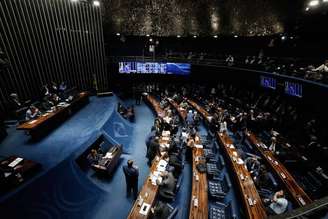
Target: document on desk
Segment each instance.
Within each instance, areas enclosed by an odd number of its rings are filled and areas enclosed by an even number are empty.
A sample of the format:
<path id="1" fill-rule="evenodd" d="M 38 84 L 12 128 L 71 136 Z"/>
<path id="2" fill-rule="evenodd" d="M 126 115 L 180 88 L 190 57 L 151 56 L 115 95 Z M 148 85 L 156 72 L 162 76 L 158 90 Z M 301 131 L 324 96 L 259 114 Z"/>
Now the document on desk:
<path id="1" fill-rule="evenodd" d="M 17 158 L 9 164 L 8 165 L 8 166 L 13 168 L 17 165 L 22 161 L 23 161 L 23 158 Z"/>
<path id="2" fill-rule="evenodd" d="M 151 204 L 143 203 L 139 212 L 141 214 L 147 216 L 151 206 L 149 205 Z"/>
<path id="3" fill-rule="evenodd" d="M 168 163 L 164 160 L 160 160 L 157 166 L 157 171 L 161 172 L 165 171 L 167 164 Z"/>

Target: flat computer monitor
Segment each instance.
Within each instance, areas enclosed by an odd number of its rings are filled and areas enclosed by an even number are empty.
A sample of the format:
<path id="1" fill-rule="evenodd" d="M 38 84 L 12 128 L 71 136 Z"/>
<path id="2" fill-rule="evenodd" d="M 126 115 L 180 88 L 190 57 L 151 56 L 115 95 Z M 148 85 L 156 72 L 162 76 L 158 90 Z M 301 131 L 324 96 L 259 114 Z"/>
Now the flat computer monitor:
<path id="1" fill-rule="evenodd" d="M 291 96 L 300 97 L 302 97 L 302 84 L 297 83 L 293 82 L 286 81 L 285 84 L 285 93 Z"/>
<path id="2" fill-rule="evenodd" d="M 275 91 L 277 83 L 276 79 L 270 77 L 262 76 L 261 77 L 261 86 L 267 88 L 274 89 Z"/>
<path id="3" fill-rule="evenodd" d="M 187 63 L 175 63 L 153 62 L 119 62 L 119 73 L 124 74 L 132 74 L 136 73 L 141 74 L 162 74 L 181 75 L 189 75 L 191 72 L 191 64 Z"/>

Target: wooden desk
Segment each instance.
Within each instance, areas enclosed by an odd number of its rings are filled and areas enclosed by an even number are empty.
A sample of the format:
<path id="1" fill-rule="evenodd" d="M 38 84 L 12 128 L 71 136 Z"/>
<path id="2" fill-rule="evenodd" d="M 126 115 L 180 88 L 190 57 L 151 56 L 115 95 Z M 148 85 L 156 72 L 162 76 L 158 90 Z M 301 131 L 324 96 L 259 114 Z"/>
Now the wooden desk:
<path id="1" fill-rule="evenodd" d="M 246 210 L 247 218 L 252 219 L 261 219 L 267 217 L 266 213 L 265 208 L 255 186 L 255 185 L 249 172 L 246 168 L 244 163 L 239 165 L 237 162 L 240 158 L 236 149 L 231 147 L 233 143 L 230 137 L 225 133 L 217 133 L 217 137 L 227 155 L 229 161 L 233 170 L 235 177 L 240 193 L 242 197 L 242 201 Z M 254 204 L 250 205 L 249 199 Z"/>
<path id="2" fill-rule="evenodd" d="M 10 175 L 6 176 L 1 188 L 0 189 L 0 194 L 3 193 L 7 192 L 12 189 L 13 189 L 26 181 L 30 178 L 34 176 L 41 168 L 40 164 L 30 160 L 24 159 L 17 164 L 13 167 L 9 167 L 8 165 L 14 161 L 18 158 L 20 158 L 17 156 L 10 156 L 0 162 L 0 166 L 4 169 L 10 169 L 14 168 L 15 169 L 15 173 L 19 173 L 21 175 L 22 179 L 21 181 L 17 179 L 11 171 Z"/>
<path id="3" fill-rule="evenodd" d="M 26 122 L 22 124 L 17 127 L 17 130 L 24 130 L 28 131 L 32 138 L 38 137 L 42 135 L 48 130 L 59 124 L 59 123 L 63 121 L 72 114 L 72 112 L 76 111 L 82 107 L 84 105 L 89 102 L 89 95 L 87 92 L 83 92 L 73 99 L 73 100 L 68 106 L 64 107 L 58 107 L 55 111 L 48 113 L 46 113 L 42 115 L 36 119 Z"/>
<path id="4" fill-rule="evenodd" d="M 298 184 L 289 172 L 285 167 L 279 160 L 275 158 L 275 156 L 271 151 L 266 148 L 262 146 L 263 144 L 253 133 L 247 132 L 249 133 L 246 133 L 247 138 L 251 144 L 255 146 L 255 147 L 261 155 L 267 164 L 278 177 L 285 188 L 295 203 L 299 206 L 303 206 L 312 203 L 312 201 L 310 198 Z"/>
<path id="5" fill-rule="evenodd" d="M 218 140 L 223 147 L 224 151 L 226 154 L 233 170 L 244 206 L 245 206 L 247 218 L 252 219 L 261 219 L 267 217 L 266 213 L 265 208 L 255 186 L 255 185 L 249 172 L 246 168 L 244 164 L 238 164 L 233 160 L 238 160 L 239 156 L 235 148 L 230 148 L 229 145 L 233 143 L 229 136 L 225 133 L 223 134 L 217 133 Z M 209 122 L 210 122 L 211 115 L 202 107 L 197 104 L 197 103 L 193 101 L 188 99 L 188 103 L 192 106 Z M 251 206 L 249 203 L 249 199 L 250 197 L 253 203 L 256 202 Z M 237 156 L 232 155 L 237 153 Z"/>
<path id="6" fill-rule="evenodd" d="M 162 156 L 160 157 L 156 156 L 150 168 L 150 173 L 148 177 L 147 177 L 141 190 L 139 193 L 138 199 L 135 202 L 127 218 L 130 219 L 144 219 L 148 218 L 151 214 L 151 210 L 149 210 L 147 215 L 143 215 L 139 213 L 142 205 L 140 207 L 138 203 L 140 196 L 143 200 L 143 203 L 151 204 L 150 205 L 152 208 L 155 203 L 155 202 L 159 187 L 158 185 L 153 185 L 151 181 L 151 174 L 156 170 L 160 160 L 161 160 Z M 169 143 L 170 140 L 164 140 L 162 135 L 159 143 L 164 144 Z"/>
<path id="7" fill-rule="evenodd" d="M 122 153 L 122 145 L 116 145 L 112 147 L 109 150 L 102 159 L 98 161 L 98 164 L 96 164 L 92 165 L 92 167 L 96 172 L 104 174 L 110 175 L 117 165 L 119 161 L 120 157 Z M 109 153 L 111 154 L 110 158 L 109 158 L 105 156 Z"/>
<path id="8" fill-rule="evenodd" d="M 192 177 L 192 191 L 190 205 L 189 219 L 207 219 L 208 217 L 208 184 L 206 172 L 202 173 L 201 173 L 197 170 L 196 165 L 201 161 L 197 161 L 195 160 L 199 157 L 204 157 L 204 150 L 201 148 L 192 148 L 192 160 L 193 158 L 192 167 L 193 174 Z M 195 197 L 198 201 L 198 205 L 197 207 L 193 204 L 195 204 Z M 200 142 L 197 143 L 200 144 Z"/>
<path id="9" fill-rule="evenodd" d="M 160 103 L 152 96 L 148 94 L 145 94 L 145 96 L 146 100 L 150 103 L 155 112 L 157 116 L 162 117 L 166 116 L 165 115 L 165 114 L 164 110 L 160 107 Z"/>
<path id="10" fill-rule="evenodd" d="M 156 170 L 160 159 L 158 160 L 155 158 L 150 169 L 150 175 L 147 177 L 141 190 L 138 197 L 142 197 L 143 198 L 143 202 L 150 204 L 152 206 L 154 205 L 157 193 L 158 193 L 159 186 L 157 185 L 153 185 L 151 181 L 151 177 L 151 173 Z M 138 206 L 138 198 L 135 202 L 127 218 L 130 219 L 144 219 L 148 218 L 151 212 L 151 210 L 149 210 L 147 215 L 143 215 L 139 213 L 141 206 Z"/>
<path id="11" fill-rule="evenodd" d="M 187 98 L 187 102 L 200 113 L 207 122 L 210 123 L 212 116 L 202 107 L 198 105 L 195 101 L 188 99 Z"/>
<path id="12" fill-rule="evenodd" d="M 169 98 L 167 98 L 169 102 L 177 111 L 182 120 L 185 121 L 185 120 L 187 116 L 187 111 L 183 108 L 180 107 L 173 99 Z"/>

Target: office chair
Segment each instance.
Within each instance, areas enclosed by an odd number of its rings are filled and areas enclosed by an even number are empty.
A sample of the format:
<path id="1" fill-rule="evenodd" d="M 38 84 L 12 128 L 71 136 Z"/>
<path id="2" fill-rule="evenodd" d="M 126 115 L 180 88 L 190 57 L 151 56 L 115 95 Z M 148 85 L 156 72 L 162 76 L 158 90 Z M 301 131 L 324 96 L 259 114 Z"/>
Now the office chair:
<path id="1" fill-rule="evenodd" d="M 229 178 L 226 176 L 225 175 L 223 179 L 214 178 L 213 180 L 209 180 L 208 183 L 209 192 L 209 196 L 213 199 L 218 200 L 216 199 L 222 200 L 226 195 L 229 191 L 232 186 L 232 185 Z"/>
<path id="2" fill-rule="evenodd" d="M 211 204 L 209 208 L 209 219 L 236 219 L 237 217 L 236 213 L 233 206 L 232 202 L 228 202 L 230 203 L 227 205 L 224 204 L 219 202 L 214 203 L 216 204 Z"/>

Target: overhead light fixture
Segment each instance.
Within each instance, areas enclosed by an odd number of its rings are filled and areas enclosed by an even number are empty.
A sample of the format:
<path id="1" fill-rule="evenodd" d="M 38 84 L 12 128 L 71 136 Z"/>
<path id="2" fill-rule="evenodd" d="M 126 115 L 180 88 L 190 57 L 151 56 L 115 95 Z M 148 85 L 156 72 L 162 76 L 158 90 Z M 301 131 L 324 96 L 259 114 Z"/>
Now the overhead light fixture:
<path id="1" fill-rule="evenodd" d="M 71 0 L 71 2 L 78 2 L 78 0 Z"/>
<path id="2" fill-rule="evenodd" d="M 100 6 L 100 1 L 93 1 L 93 5 L 96 6 Z"/>
<path id="3" fill-rule="evenodd" d="M 319 5 L 319 0 L 313 0 L 311 1 L 310 1 L 308 5 L 311 7 L 314 7 Z"/>
<path id="4" fill-rule="evenodd" d="M 328 2 L 328 0 L 323 0 L 323 2 Z"/>
<path id="5" fill-rule="evenodd" d="M 234 35 L 234 38 L 238 38 L 238 35 Z"/>
<path id="6" fill-rule="evenodd" d="M 282 40 L 286 40 L 286 36 L 282 36 L 281 38 Z"/>
<path id="7" fill-rule="evenodd" d="M 148 40 L 151 42 L 154 40 L 151 38 Z"/>
<path id="8" fill-rule="evenodd" d="M 305 11 L 309 11 L 311 9 L 308 7 L 306 7 Z"/>
<path id="9" fill-rule="evenodd" d="M 118 36 L 122 35 L 120 33 L 116 33 L 117 37 Z"/>
<path id="10" fill-rule="evenodd" d="M 193 38 L 197 38 L 197 35 L 194 35 Z"/>
<path id="11" fill-rule="evenodd" d="M 181 36 L 179 35 L 177 35 L 177 38 L 181 38 Z"/>
<path id="12" fill-rule="evenodd" d="M 215 35 L 212 37 L 217 38 L 218 38 L 218 35 Z"/>
<path id="13" fill-rule="evenodd" d="M 148 35 L 147 33 L 146 37 L 150 37 L 149 33 Z"/>

